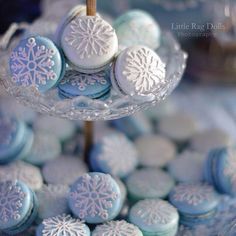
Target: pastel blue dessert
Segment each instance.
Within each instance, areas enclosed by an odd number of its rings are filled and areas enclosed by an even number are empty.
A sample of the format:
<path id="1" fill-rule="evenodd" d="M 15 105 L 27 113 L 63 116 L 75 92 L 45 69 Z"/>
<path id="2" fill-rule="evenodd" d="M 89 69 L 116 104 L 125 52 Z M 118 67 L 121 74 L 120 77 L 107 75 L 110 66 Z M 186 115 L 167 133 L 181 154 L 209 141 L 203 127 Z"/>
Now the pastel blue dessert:
<path id="1" fill-rule="evenodd" d="M 0 131 L 1 129 L 0 136 L 0 164 L 5 164 L 10 162 L 20 157 L 19 154 L 22 150 L 24 147 L 26 143 L 26 139 L 25 138 L 27 131 L 25 124 L 19 120 L 13 117 L 7 116 L 1 113 L 0 114 Z"/>
<path id="2" fill-rule="evenodd" d="M 164 198 L 167 196 L 174 186 L 174 180 L 168 173 L 156 168 L 144 168 L 146 169 L 141 169 L 134 172 L 127 178 L 126 183 L 130 200 L 133 202 L 140 200 L 154 198 Z"/>
<path id="3" fill-rule="evenodd" d="M 122 134 L 118 133 L 116 134 L 111 134 L 103 137 L 100 142 L 96 144 L 92 150 L 90 157 L 90 163 L 93 170 L 94 171 L 106 173 L 122 178 L 126 177 L 128 175 L 135 170 L 138 164 L 138 154 L 136 148 L 131 141 L 130 141 Z"/>
<path id="4" fill-rule="evenodd" d="M 208 222 L 215 216 L 219 202 L 219 195 L 215 191 L 212 186 L 205 184 L 199 183 L 194 184 L 180 184 L 175 187 L 172 191 L 169 196 L 169 200 L 171 204 L 175 206 L 178 210 L 180 215 L 180 221 L 183 225 L 192 226 L 199 224 L 204 224 Z"/>
<path id="5" fill-rule="evenodd" d="M 165 201 L 158 199 L 148 199 L 140 201 L 133 206 L 130 211 L 129 216 L 129 221 L 133 224 L 137 226 L 142 232 L 144 236 L 175 236 L 177 232 L 178 228 L 179 215 L 176 209 L 172 205 Z"/>
<path id="6" fill-rule="evenodd" d="M 78 178 L 78 180 L 72 185 L 68 199 L 69 206 L 72 212 L 75 216 L 88 223 L 92 224 L 103 223 L 110 220 L 114 219 L 119 213 L 122 207 L 122 199 L 121 192 L 119 186 L 115 181 L 110 175 L 101 173 L 94 172 L 85 174 Z"/>
<path id="7" fill-rule="evenodd" d="M 209 151 L 208 157 L 205 163 L 205 169 L 204 167 L 205 176 L 205 180 L 209 183 L 215 186 L 215 187 L 219 192 L 227 194 L 234 196 L 236 195 L 236 148 L 234 147 L 229 147 L 231 148 L 224 147 L 226 148 L 221 148 L 215 149 L 210 152 Z"/>
<path id="8" fill-rule="evenodd" d="M 8 234 L 16 234 L 24 231 L 29 228 L 35 219 L 37 214 L 38 206 L 37 199 L 35 195 L 29 188 L 29 187 L 22 182 L 18 181 L 7 181 L 0 183 L 0 230 Z"/>
<path id="9" fill-rule="evenodd" d="M 22 39 L 17 46 L 12 52 L 11 56 L 9 60 L 9 64 L 11 76 L 12 81 L 17 85 L 22 86 L 32 86 L 36 88 L 41 92 L 45 92 L 56 85 L 60 80 L 64 76 L 65 66 L 64 60 L 61 53 L 50 39 L 44 37 L 38 36 L 32 36 L 25 39 Z"/>
<path id="10" fill-rule="evenodd" d="M 64 78 L 58 86 L 59 93 L 60 97 L 65 98 L 71 98 L 79 96 L 87 96 L 93 99 L 105 99 L 109 94 L 111 86 L 110 78 L 109 77 L 109 73 L 103 71 L 93 74 L 85 74 L 72 70 L 68 70 L 66 73 Z"/>
<path id="11" fill-rule="evenodd" d="M 138 227 L 123 220 L 119 221 L 111 221 L 101 225 L 98 225 L 92 233 L 92 236 L 133 236 L 143 236 L 142 232 L 140 231 Z"/>
<path id="12" fill-rule="evenodd" d="M 140 10 L 131 10 L 117 18 L 113 24 L 119 41 L 120 48 L 130 47 L 136 45 L 143 45 L 155 50 L 159 47 L 161 38 L 161 32 L 160 28 L 158 24 L 152 16 L 147 12 Z"/>
<path id="13" fill-rule="evenodd" d="M 48 218 L 43 221 L 41 225 L 39 225 L 36 231 L 36 236 L 50 236 L 48 235 L 57 236 L 90 236 L 90 230 L 87 225 L 78 219 L 73 218 L 69 215 L 64 214 L 49 218 Z"/>

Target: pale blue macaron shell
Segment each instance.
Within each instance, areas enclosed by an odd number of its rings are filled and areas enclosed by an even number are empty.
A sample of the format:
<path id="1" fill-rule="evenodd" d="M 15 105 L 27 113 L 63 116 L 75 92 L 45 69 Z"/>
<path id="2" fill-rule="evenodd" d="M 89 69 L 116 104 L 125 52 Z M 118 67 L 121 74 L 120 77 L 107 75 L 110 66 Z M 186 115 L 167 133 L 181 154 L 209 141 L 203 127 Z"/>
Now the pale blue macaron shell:
<path id="1" fill-rule="evenodd" d="M 50 39 L 36 35 L 33 35 L 27 38 L 22 39 L 18 45 L 13 51 L 9 61 L 9 65 L 12 79 L 17 85 L 22 86 L 29 86 L 33 85 L 37 87 L 40 92 L 45 92 L 56 85 L 63 76 L 65 67 L 64 59 L 58 48 L 55 45 Z"/>

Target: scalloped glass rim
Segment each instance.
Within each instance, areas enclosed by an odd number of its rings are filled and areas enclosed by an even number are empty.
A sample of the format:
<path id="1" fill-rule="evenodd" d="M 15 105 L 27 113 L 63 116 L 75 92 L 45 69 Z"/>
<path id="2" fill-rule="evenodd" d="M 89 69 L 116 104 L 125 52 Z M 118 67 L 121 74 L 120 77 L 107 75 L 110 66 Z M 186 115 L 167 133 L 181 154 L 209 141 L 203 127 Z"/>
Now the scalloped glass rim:
<path id="1" fill-rule="evenodd" d="M 110 97 L 104 101 L 91 99 L 87 97 L 76 97 L 72 99 L 66 99 L 62 100 L 58 98 L 57 89 L 53 89 L 44 94 L 39 93 L 34 87 L 23 87 L 17 86 L 11 82 L 7 64 L 9 53 L 5 53 L 5 66 L 0 67 L 0 73 L 1 75 L 0 82 L 5 88 L 9 94 L 13 96 L 21 103 L 34 109 L 35 111 L 53 116 L 74 120 L 86 120 L 90 121 L 101 120 L 109 120 L 116 119 L 130 115 L 140 110 L 148 108 L 155 105 L 166 98 L 176 87 L 179 83 L 181 79 L 186 66 L 187 54 L 181 50 L 180 46 L 173 36 L 170 32 L 163 32 L 162 37 L 162 42 L 160 47 L 157 51 L 161 58 L 166 63 L 167 73 L 167 81 L 166 85 L 154 93 L 147 96 L 138 97 L 124 96 L 118 95 L 112 88 Z"/>

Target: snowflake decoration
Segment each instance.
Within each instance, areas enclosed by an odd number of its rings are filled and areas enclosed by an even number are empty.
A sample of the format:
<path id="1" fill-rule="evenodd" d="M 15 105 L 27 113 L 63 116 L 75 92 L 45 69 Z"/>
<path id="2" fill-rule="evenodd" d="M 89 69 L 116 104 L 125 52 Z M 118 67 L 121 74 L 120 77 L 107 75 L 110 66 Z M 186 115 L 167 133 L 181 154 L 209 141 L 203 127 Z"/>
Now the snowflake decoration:
<path id="1" fill-rule="evenodd" d="M 93 236 L 137 236 L 137 232 L 140 230 L 135 226 L 126 222 L 127 221 L 121 220 L 123 221 L 113 221 L 107 222 L 107 223 L 96 227 L 95 231 L 93 232 Z"/>
<path id="2" fill-rule="evenodd" d="M 178 202 L 185 202 L 190 205 L 196 206 L 204 202 L 205 201 L 210 201 L 214 193 L 212 187 L 206 184 L 201 185 L 195 184 L 182 184 L 176 187 L 174 192 L 173 199 Z"/>
<path id="3" fill-rule="evenodd" d="M 4 116 L 0 116 L 0 145 L 9 145 L 12 141 L 13 137 L 12 135 L 16 132 L 17 128 L 17 126 L 16 122 Z"/>
<path id="4" fill-rule="evenodd" d="M 113 202 L 118 199 L 118 194 L 113 190 L 113 186 L 110 180 L 110 175 L 97 175 L 91 176 L 88 174 L 84 174 L 86 175 L 81 176 L 78 183 L 77 182 L 76 190 L 72 191 L 70 197 L 74 202 L 75 207 L 79 209 L 79 218 L 84 219 L 89 216 L 94 217 L 98 216 L 105 220 L 109 218 L 108 208 L 109 209 L 113 207 Z"/>
<path id="5" fill-rule="evenodd" d="M 155 89 L 160 89 L 162 85 L 166 84 L 165 76 L 166 72 L 165 68 L 165 64 L 160 60 L 158 56 L 153 53 L 152 51 L 147 48 L 142 47 L 137 50 L 134 50 L 127 53 L 126 64 L 123 73 L 127 78 L 130 82 L 134 83 L 135 89 L 138 92 L 142 94 L 148 92 L 152 91 Z"/>
<path id="6" fill-rule="evenodd" d="M 20 217 L 20 211 L 22 207 L 23 202 L 26 196 L 25 195 L 21 188 L 14 183 L 10 181 L 5 181 L 7 182 L 2 182 L 0 185 L 0 221 L 3 222 L 8 222 L 11 220 L 18 220 Z"/>
<path id="7" fill-rule="evenodd" d="M 105 85 L 109 82 L 106 79 L 106 74 L 104 71 L 94 74 L 87 74 L 79 73 L 75 71 L 71 70 L 70 70 L 68 71 L 67 71 L 65 76 L 61 83 L 59 84 L 63 85 L 68 83 L 74 87 L 76 87 L 79 89 L 77 90 L 83 91 L 89 86 L 98 84 Z"/>
<path id="8" fill-rule="evenodd" d="M 232 184 L 235 190 L 236 188 L 236 170 L 235 172 L 236 168 L 236 149 L 230 148 L 228 151 L 228 156 L 224 170 L 224 174 L 228 177 L 229 177 Z"/>
<path id="9" fill-rule="evenodd" d="M 86 236 L 87 234 L 86 229 L 84 223 L 77 219 L 73 219 L 70 215 L 66 215 L 64 214 L 62 215 L 61 215 L 44 220 L 42 224 L 43 224 L 44 227 L 42 232 L 42 236 L 59 236 L 63 235 L 68 236 Z"/>
<path id="10" fill-rule="evenodd" d="M 99 17 L 78 17 L 72 21 L 70 25 L 70 30 L 65 37 L 65 41 L 76 50 L 77 54 L 82 58 L 80 59 L 89 58 L 93 55 L 103 56 L 109 52 L 111 39 L 113 38 L 115 33 L 111 26 L 104 21 Z"/>
<path id="11" fill-rule="evenodd" d="M 164 201 L 151 199 L 152 200 L 144 200 L 139 202 L 131 211 L 133 210 L 133 214 L 140 218 L 145 224 L 151 226 L 151 225 L 162 224 L 167 224 L 171 222 L 173 218 L 172 217 L 173 211 L 177 213 L 174 207 L 168 203 Z"/>
<path id="12" fill-rule="evenodd" d="M 48 80 L 56 80 L 57 76 L 55 72 L 54 72 L 52 68 L 56 62 L 53 61 L 53 57 L 56 53 L 54 49 L 49 49 L 44 45 L 38 45 L 33 37 L 27 40 L 25 47 L 20 47 L 12 53 L 11 58 L 11 66 L 10 66 L 12 74 L 12 78 L 13 82 L 22 84 L 24 86 L 33 86 L 37 88 L 41 85 L 45 85 Z"/>
<path id="13" fill-rule="evenodd" d="M 132 170 L 133 170 L 137 163 L 137 154 L 136 150 L 132 144 L 127 139 L 127 138 L 122 135 L 114 135 L 112 136 L 108 136 L 103 139 L 102 143 L 103 143 L 102 147 L 103 147 L 101 154 L 98 157 L 99 160 L 104 161 L 106 162 L 111 171 L 111 174 L 115 175 L 119 175 L 121 173 L 128 173 Z"/>

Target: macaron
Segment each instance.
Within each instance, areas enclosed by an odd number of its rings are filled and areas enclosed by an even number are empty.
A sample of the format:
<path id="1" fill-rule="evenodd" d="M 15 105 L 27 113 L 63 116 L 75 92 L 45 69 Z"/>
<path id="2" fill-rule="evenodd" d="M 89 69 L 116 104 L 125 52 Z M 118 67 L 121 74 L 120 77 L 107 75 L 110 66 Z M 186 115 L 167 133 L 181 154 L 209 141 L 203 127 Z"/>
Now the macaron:
<path id="1" fill-rule="evenodd" d="M 45 219 L 56 216 L 62 214 L 66 214 L 70 213 L 70 211 L 67 202 L 67 198 L 69 191 L 69 187 L 65 185 L 59 184 L 61 185 L 44 185 L 41 189 L 36 192 L 39 204 L 38 216 L 37 217 L 37 222 L 40 223 Z"/>
<path id="2" fill-rule="evenodd" d="M 22 182 L 18 181 L 8 181 L 0 183 L 0 230 L 8 234 L 13 235 L 24 231 L 31 226 L 36 217 L 38 208 L 37 198 L 30 188 Z"/>
<path id="3" fill-rule="evenodd" d="M 137 114 L 114 120 L 111 121 L 112 126 L 121 132 L 125 134 L 129 138 L 133 140 L 143 135 L 151 134 L 153 130 L 153 128 L 151 124 L 144 114 L 140 112 Z"/>
<path id="4" fill-rule="evenodd" d="M 73 98 L 79 96 L 84 96 L 89 97 L 93 99 L 106 99 L 109 95 L 111 87 L 110 76 L 109 78 L 109 73 L 105 71 L 101 71 L 93 74 L 86 74 L 73 70 L 68 70 L 65 75 L 64 79 L 62 80 L 58 86 L 58 90 L 60 98 Z"/>
<path id="5" fill-rule="evenodd" d="M 174 186 L 175 185 L 174 180 L 168 173 L 162 170 L 154 168 L 146 168 L 138 170 L 134 172 L 127 178 L 126 183 L 128 191 L 129 196 L 129 200 L 132 202 L 137 202 L 137 201 L 145 199 L 164 198 L 168 195 Z"/>
<path id="6" fill-rule="evenodd" d="M 144 236 L 150 236 L 154 235 L 161 236 L 175 236 L 178 229 L 179 215 L 175 207 L 174 207 L 166 201 L 158 199 L 148 199 L 137 202 L 131 209 L 129 216 L 129 221 L 133 224 L 137 226 L 142 232 Z"/>
<path id="7" fill-rule="evenodd" d="M 118 40 L 115 31 L 110 24 L 105 21 L 99 16 L 76 16 L 65 26 L 61 36 L 61 46 L 69 64 L 76 70 L 80 72 L 89 74 L 101 71 L 108 67 L 113 60 L 118 50 Z"/>
<path id="8" fill-rule="evenodd" d="M 222 130 L 216 129 L 210 129 L 194 134 L 190 140 L 190 145 L 192 149 L 200 152 L 207 153 L 213 149 L 217 148 L 228 147 L 226 146 L 231 146 L 234 142 L 233 138 L 227 133 Z"/>
<path id="9" fill-rule="evenodd" d="M 121 191 L 118 184 L 115 181 L 110 175 L 96 172 L 83 174 L 71 187 L 68 199 L 70 209 L 75 216 L 86 222 L 90 224 L 94 224 L 103 223 L 110 220 L 114 219 L 119 213 L 122 207 L 122 200 Z"/>
<path id="10" fill-rule="evenodd" d="M 106 173 L 122 178 L 124 178 L 128 175 L 135 170 L 138 164 L 138 153 L 135 147 L 132 142 L 127 139 L 125 135 L 118 133 L 114 134 L 111 134 L 103 137 L 93 148 L 91 152 L 90 159 L 90 163 L 93 170 L 94 171 Z"/>
<path id="11" fill-rule="evenodd" d="M 143 236 L 142 232 L 140 231 L 138 227 L 125 221 L 126 220 L 123 220 L 119 221 L 111 221 L 101 225 L 96 226 L 95 230 L 92 232 L 92 236 L 132 236 Z"/>
<path id="12" fill-rule="evenodd" d="M 209 183 L 215 186 L 215 187 L 218 191 L 222 193 L 227 194 L 234 196 L 236 195 L 236 148 L 234 147 L 230 147 L 226 148 L 221 148 L 215 149 L 210 152 L 209 153 L 207 159 L 205 163 L 205 180 Z"/>
<path id="13" fill-rule="evenodd" d="M 139 153 L 139 157 L 140 165 L 146 167 L 163 167 L 167 165 L 170 161 L 174 159 L 177 151 L 175 145 L 172 141 L 165 137 L 158 135 L 145 135 L 147 136 L 142 136 L 135 140 L 135 144 Z"/>
<path id="14" fill-rule="evenodd" d="M 160 46 L 161 40 L 161 30 L 159 25 L 151 15 L 147 12 L 140 10 L 131 10 L 123 14 L 116 19 L 113 24 L 116 31 L 119 42 L 120 47 L 125 48 L 123 47 L 128 47 L 136 45 L 143 45 L 148 47 L 154 50 Z"/>
<path id="15" fill-rule="evenodd" d="M 113 65 L 111 72 L 111 80 L 113 87 L 118 94 L 125 95 L 133 96 L 138 95 L 148 95 L 160 91 L 166 84 L 166 69 L 165 65 L 160 57 L 153 51 L 148 47 L 136 45 L 128 48 L 122 51 L 117 57 Z"/>
<path id="16" fill-rule="evenodd" d="M 88 172 L 88 168 L 84 162 L 79 157 L 67 156 L 60 156 L 60 157 L 53 160 L 49 161 L 43 166 L 42 171 L 43 176 L 46 183 L 51 184 L 59 184 L 70 185 L 74 183 L 77 179 L 80 176 Z"/>
<path id="17" fill-rule="evenodd" d="M 180 221 L 183 225 L 192 226 L 199 224 L 205 224 L 214 217 L 217 211 L 217 208 L 219 204 L 219 195 L 215 191 L 213 187 L 207 184 L 201 183 L 193 183 L 189 184 L 180 184 L 175 187 L 172 191 L 169 196 L 169 200 L 171 204 L 175 206 L 178 210 L 180 215 Z"/>
<path id="18" fill-rule="evenodd" d="M 41 92 L 45 92 L 50 89 L 54 87 L 61 79 L 64 75 L 65 67 L 63 56 L 55 45 L 50 39 L 40 36 L 31 36 L 25 39 L 22 39 L 17 46 L 12 52 L 9 60 L 9 64 L 11 76 L 12 81 L 17 85 L 26 87 L 31 86 L 37 89 Z"/>
<path id="19" fill-rule="evenodd" d="M 39 225 L 36 231 L 36 236 L 50 236 L 48 235 L 57 236 L 90 236 L 90 230 L 87 225 L 78 219 L 73 218 L 69 215 L 63 214 L 57 216 L 51 217 L 44 220 L 43 221 L 41 225 Z"/>
<path id="20" fill-rule="evenodd" d="M 204 165 L 206 157 L 206 156 L 207 155 L 196 152 L 188 150 L 187 150 L 182 153 L 178 155 L 175 159 L 171 160 L 168 165 L 168 170 L 171 176 L 178 182 L 193 183 L 202 182 L 204 179 Z"/>
<path id="21" fill-rule="evenodd" d="M 44 164 L 46 162 L 56 158 L 61 154 L 61 145 L 59 139 L 53 135 L 48 133 L 37 131 L 35 134 L 35 136 L 32 148 L 30 153 L 26 159 L 24 160 L 32 164 L 40 166 Z"/>
<path id="22" fill-rule="evenodd" d="M 197 131 L 198 127 L 197 122 L 190 114 L 182 113 L 176 113 L 171 115 L 163 117 L 159 122 L 158 125 L 158 129 L 160 133 L 178 143 L 184 143 L 188 141 Z"/>
<path id="23" fill-rule="evenodd" d="M 16 161 L 7 165 L 0 166 L 0 177 L 1 181 L 11 181 L 18 180 L 25 183 L 28 186 L 33 190 L 38 190 L 42 187 L 43 183 L 43 179 L 39 168 L 28 163 L 21 161 Z"/>
<path id="24" fill-rule="evenodd" d="M 0 136 L 0 164 L 5 164 L 10 162 L 20 157 L 19 154 L 22 150 L 24 147 L 26 143 L 26 139 L 25 138 L 27 131 L 25 124 L 25 123 L 12 116 L 9 116 L 0 112 L 0 131 L 1 129 Z"/>
<path id="25" fill-rule="evenodd" d="M 34 129 L 37 131 L 49 133 L 55 136 L 62 142 L 63 142 L 67 140 L 72 137 L 75 134 L 76 130 L 75 124 L 71 121 L 64 119 L 57 118 L 48 116 L 38 116 L 35 120 L 33 124 Z"/>

